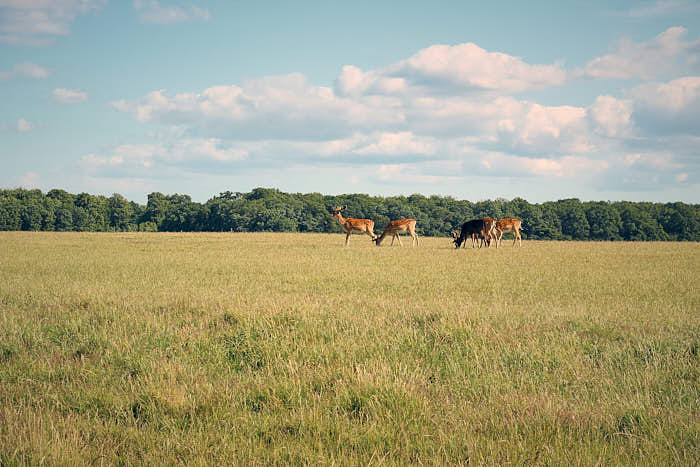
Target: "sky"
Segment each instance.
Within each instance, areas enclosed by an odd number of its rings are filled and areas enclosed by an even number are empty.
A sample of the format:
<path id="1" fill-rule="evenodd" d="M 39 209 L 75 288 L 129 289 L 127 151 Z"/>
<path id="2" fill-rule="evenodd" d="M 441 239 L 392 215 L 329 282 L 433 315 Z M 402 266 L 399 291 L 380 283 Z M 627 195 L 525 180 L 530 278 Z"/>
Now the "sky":
<path id="1" fill-rule="evenodd" d="M 0 188 L 63 189 L 72 193 L 120 194 L 143 205 L 151 192 L 188 194 L 201 203 L 223 192 L 267 187 L 289 192 L 334 194 L 357 193 L 385 196 L 414 194 L 451 196 L 472 201 L 521 197 L 533 203 L 560 199 L 700 202 L 700 4 L 697 0 L 504 2 L 440 1 L 330 1 L 0 0 Z"/>

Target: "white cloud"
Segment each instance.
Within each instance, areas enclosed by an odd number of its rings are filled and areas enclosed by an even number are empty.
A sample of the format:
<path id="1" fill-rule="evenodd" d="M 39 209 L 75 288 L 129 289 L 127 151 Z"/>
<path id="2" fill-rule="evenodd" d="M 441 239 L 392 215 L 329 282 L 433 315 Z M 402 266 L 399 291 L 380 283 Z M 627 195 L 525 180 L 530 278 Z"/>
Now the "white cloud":
<path id="1" fill-rule="evenodd" d="M 109 170 L 124 169 L 134 170 L 135 169 L 148 169 L 152 167 L 154 159 L 161 155 L 166 154 L 166 148 L 161 144 L 157 143 L 155 144 L 126 144 L 120 145 L 114 148 L 109 155 L 102 155 L 88 154 L 82 158 L 82 163 L 85 168 L 92 169 L 105 169 Z"/>
<path id="2" fill-rule="evenodd" d="M 531 65 L 525 62 L 521 58 L 498 52 L 489 52 L 472 43 L 453 45 L 435 45 L 421 50 L 412 56 L 381 69 L 364 72 L 358 68 L 350 65 L 344 67 L 335 84 L 335 88 L 339 95 L 352 96 L 377 94 L 388 95 L 423 92 L 428 94 L 439 93 L 491 92 L 514 93 L 545 88 L 564 84 L 567 75 L 561 64 L 543 65 Z"/>
<path id="3" fill-rule="evenodd" d="M 566 79 L 566 73 L 560 64 L 544 65 L 529 65 L 520 58 L 497 52 L 489 52 L 472 43 L 465 43 L 452 46 L 444 45 L 435 45 L 419 51 L 411 57 L 389 67 L 385 72 L 391 76 L 402 76 L 418 85 L 439 86 L 451 85 L 468 90 L 484 90 L 511 93 L 562 85 Z"/>
<path id="4" fill-rule="evenodd" d="M 492 151 L 488 152 L 476 151 L 470 163 L 465 166 L 465 172 L 486 176 L 500 177 L 505 176 L 518 178 L 523 177 L 546 179 L 574 179 L 591 178 L 606 171 L 610 166 L 609 161 L 592 159 L 584 156 L 568 155 L 554 158 L 532 157 L 523 157 L 501 152 Z"/>
<path id="5" fill-rule="evenodd" d="M 249 152 L 247 149 L 234 147 L 222 147 L 222 140 L 215 138 L 209 138 L 207 139 L 187 139 L 179 141 L 172 152 L 172 156 L 179 158 L 198 157 L 206 158 L 221 162 L 239 161 L 247 158 Z"/>
<path id="6" fill-rule="evenodd" d="M 77 103 L 85 101 L 88 97 L 87 93 L 82 91 L 62 88 L 57 88 L 52 93 L 53 97 L 58 101 L 65 104 L 70 104 Z"/>
<path id="7" fill-rule="evenodd" d="M 19 77 L 25 77 L 35 79 L 42 79 L 47 78 L 50 74 L 47 69 L 39 65 L 27 62 L 14 65 L 9 71 L 0 71 L 0 81 L 7 80 Z"/>
<path id="8" fill-rule="evenodd" d="M 610 168 L 597 182 L 600 186 L 613 187 L 620 191 L 632 191 L 641 190 L 647 192 L 674 188 L 678 186 L 687 184 L 693 177 L 693 172 L 696 176 L 699 172 L 697 166 L 689 165 L 680 160 L 678 156 L 668 151 L 661 150 L 656 152 L 650 151 L 631 153 L 615 156 L 610 159 Z"/>
<path id="9" fill-rule="evenodd" d="M 683 166 L 677 162 L 672 155 L 665 153 L 631 153 L 615 160 L 616 164 L 629 168 L 635 167 L 636 168 L 652 172 L 661 171 L 668 171 L 680 169 Z"/>
<path id="10" fill-rule="evenodd" d="M 22 132 L 28 132 L 32 130 L 33 130 L 34 126 L 32 123 L 23 118 L 19 118 L 16 125 L 17 131 Z"/>
<path id="11" fill-rule="evenodd" d="M 689 43 L 681 40 L 688 33 L 686 28 L 678 26 L 667 29 L 649 42 L 634 42 L 628 39 L 621 40 L 617 52 L 592 59 L 582 70 L 576 72 L 580 76 L 605 79 L 609 78 L 620 79 L 635 78 L 650 79 L 675 73 L 688 73 L 698 70 L 700 65 L 700 39 Z"/>
<path id="12" fill-rule="evenodd" d="M 457 183 L 463 180 L 464 177 L 444 174 L 432 174 L 426 173 L 424 164 L 415 164 L 382 164 L 377 168 L 376 177 L 381 183 L 386 183 L 401 184 L 410 186 L 416 184 L 424 184 L 429 185 L 449 183 Z"/>
<path id="13" fill-rule="evenodd" d="M 208 88 L 200 93 L 180 94 L 170 97 L 162 90 L 152 92 L 136 103 L 123 100 L 112 103 L 114 108 L 131 113 L 142 122 L 153 121 L 170 125 L 187 125 L 208 136 L 255 140 L 262 139 L 303 139 L 307 138 L 328 139 L 344 136 L 355 128 L 370 128 L 374 126 L 393 127 L 401 123 L 404 117 L 401 111 L 390 100 L 379 97 L 360 100 L 338 97 L 331 88 L 311 86 L 304 75 L 292 74 L 246 81 L 241 87 L 233 85 Z"/>
<path id="14" fill-rule="evenodd" d="M 248 154 L 248 150 L 240 147 L 233 147 L 215 138 L 209 139 L 179 139 L 174 141 L 153 143 L 135 144 L 123 144 L 115 147 L 106 155 L 88 154 L 82 158 L 82 166 L 89 171 L 117 171 L 114 173 L 122 173 L 126 172 L 142 174 L 149 173 L 156 178 L 161 170 L 174 167 L 193 167 L 211 164 L 229 163 L 244 160 Z"/>
<path id="15" fill-rule="evenodd" d="M 597 97 L 595 102 L 587 111 L 595 132 L 601 135 L 609 137 L 614 137 L 623 136 L 629 132 L 633 125 L 631 118 L 632 112 L 632 106 L 631 101 L 619 100 L 611 96 L 606 95 Z"/>
<path id="16" fill-rule="evenodd" d="M 633 99 L 634 107 L 633 119 L 644 130 L 653 134 L 675 134 L 684 133 L 697 135 L 700 131 L 700 76 L 679 78 L 666 83 L 647 83 L 633 88 L 629 93 Z"/>
<path id="17" fill-rule="evenodd" d="M 499 125 L 501 130 L 499 134 L 503 141 L 509 142 L 514 149 L 528 153 L 538 153 L 543 155 L 554 154 L 581 153 L 588 152 L 593 149 L 589 140 L 585 109 L 571 106 L 544 106 L 533 103 L 521 103 L 522 110 L 516 116 L 516 120 L 507 121 Z"/>
<path id="18" fill-rule="evenodd" d="M 436 150 L 436 142 L 431 138 L 424 138 L 416 137 L 412 132 L 400 132 L 398 133 L 381 133 L 378 137 L 377 141 L 352 151 L 354 154 L 369 154 L 400 155 L 423 154 L 429 155 L 434 154 Z"/>
<path id="19" fill-rule="evenodd" d="M 54 42 L 56 37 L 70 35 L 70 25 L 78 15 L 98 10 L 104 7 L 109 0 L 3 0 L 0 4 L 0 43 L 37 46 L 46 45 Z"/>
<path id="20" fill-rule="evenodd" d="M 354 66 L 348 65 L 343 67 L 342 71 L 336 80 L 335 85 L 335 90 L 342 96 L 358 96 L 364 94 L 398 94 L 407 91 L 407 82 L 405 78 L 401 77 L 382 76 L 380 72 L 365 72 Z"/>
<path id="21" fill-rule="evenodd" d="M 209 20 L 211 15 L 209 11 L 190 4 L 186 6 L 163 6 L 159 1 L 153 0 L 133 0 L 133 6 L 141 20 L 148 23 L 167 24 L 179 23 L 194 19 L 205 20 Z"/>
<path id="22" fill-rule="evenodd" d="M 630 94 L 634 97 L 637 106 L 639 106 L 668 115 L 674 115 L 683 113 L 687 111 L 699 111 L 700 85 L 700 77 L 684 77 L 665 83 L 649 83 L 638 86 L 632 90 Z"/>

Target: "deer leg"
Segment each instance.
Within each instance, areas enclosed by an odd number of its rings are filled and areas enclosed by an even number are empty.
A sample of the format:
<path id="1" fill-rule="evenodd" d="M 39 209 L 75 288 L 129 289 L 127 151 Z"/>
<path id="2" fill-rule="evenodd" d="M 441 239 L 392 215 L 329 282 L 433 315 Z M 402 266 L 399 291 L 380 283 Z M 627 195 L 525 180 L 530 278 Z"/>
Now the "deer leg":
<path id="1" fill-rule="evenodd" d="M 402 247 L 403 246 L 399 235 L 397 234 L 399 233 L 395 233 L 394 236 L 398 239 L 399 245 Z"/>
<path id="2" fill-rule="evenodd" d="M 349 244 L 349 240 L 351 233 L 347 233 L 346 236 L 345 246 L 347 247 Z"/>

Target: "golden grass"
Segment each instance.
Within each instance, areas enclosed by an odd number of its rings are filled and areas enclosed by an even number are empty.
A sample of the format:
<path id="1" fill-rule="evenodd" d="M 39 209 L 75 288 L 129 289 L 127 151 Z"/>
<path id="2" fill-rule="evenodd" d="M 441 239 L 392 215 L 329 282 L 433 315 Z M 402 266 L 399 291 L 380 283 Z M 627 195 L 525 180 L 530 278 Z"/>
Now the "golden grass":
<path id="1" fill-rule="evenodd" d="M 523 247 L 456 251 L 446 238 L 422 238 L 420 247 L 375 247 L 367 236 L 354 236 L 344 249 L 344 235 L 249 233 L 137 234 L 1 232 L 0 245 L 0 464 L 39 463 L 257 464 L 316 463 L 329 464 L 490 463 L 697 465 L 700 460 L 700 332 L 700 246 L 696 243 L 635 243 L 523 242 Z"/>

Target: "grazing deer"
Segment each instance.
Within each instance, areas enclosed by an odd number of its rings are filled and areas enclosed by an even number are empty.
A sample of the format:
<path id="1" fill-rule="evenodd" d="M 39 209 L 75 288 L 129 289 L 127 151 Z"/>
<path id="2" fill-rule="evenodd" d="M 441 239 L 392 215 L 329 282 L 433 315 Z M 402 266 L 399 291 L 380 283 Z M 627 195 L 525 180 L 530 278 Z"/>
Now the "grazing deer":
<path id="1" fill-rule="evenodd" d="M 351 234 L 362 234 L 366 233 L 368 235 L 374 240 L 378 237 L 373 233 L 374 223 L 372 220 L 366 219 L 344 218 L 340 212 L 348 207 L 346 206 L 338 206 L 332 208 L 333 212 L 330 216 L 336 217 L 346 233 L 345 247 L 349 245 L 349 239 Z"/>
<path id="2" fill-rule="evenodd" d="M 502 241 L 502 237 L 504 233 L 513 233 L 514 237 L 514 241 L 513 246 L 515 246 L 516 240 L 519 242 L 519 246 L 521 246 L 522 242 L 520 231 L 521 227 L 521 220 L 514 218 L 505 218 L 498 221 L 495 226 L 496 236 L 496 245 Z"/>
<path id="3" fill-rule="evenodd" d="M 459 235 L 454 230 L 452 233 L 453 241 L 456 248 L 460 248 L 463 243 L 466 248 L 466 239 L 471 237 L 473 249 L 475 246 L 475 239 L 479 236 L 486 238 L 489 236 L 490 228 L 483 219 L 477 219 L 466 222 L 462 225 L 460 234 Z"/>
<path id="4" fill-rule="evenodd" d="M 419 244 L 418 237 L 415 231 L 416 220 L 412 219 L 401 219 L 399 220 L 390 221 L 380 236 L 374 239 L 377 246 L 380 246 L 384 238 L 388 235 L 392 235 L 392 240 L 391 244 L 393 247 L 394 239 L 398 239 L 400 246 L 403 246 L 400 238 L 399 233 L 409 233 L 412 238 L 412 246 L 415 246 Z"/>

